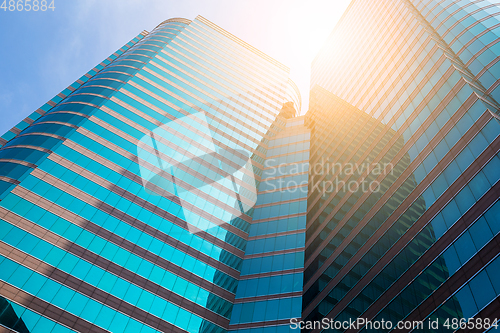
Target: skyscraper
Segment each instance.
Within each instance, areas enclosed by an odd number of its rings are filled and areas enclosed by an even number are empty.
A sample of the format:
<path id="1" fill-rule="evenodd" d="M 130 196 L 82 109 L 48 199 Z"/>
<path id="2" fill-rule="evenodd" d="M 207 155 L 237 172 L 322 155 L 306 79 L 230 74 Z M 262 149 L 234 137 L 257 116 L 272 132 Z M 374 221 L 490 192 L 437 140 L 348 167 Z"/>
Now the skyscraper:
<path id="1" fill-rule="evenodd" d="M 477 317 L 494 321 L 500 312 L 498 274 L 500 267 L 498 233 L 500 229 L 500 161 L 498 153 L 500 148 L 499 97 L 499 6 L 488 1 L 442 1 L 426 0 L 372 1 L 354 0 L 313 62 L 311 108 L 308 114 L 317 124 L 312 136 L 304 283 L 303 320 L 320 320 L 325 317 L 340 321 L 361 318 L 374 321 L 390 321 L 394 326 L 400 321 L 440 320 L 439 331 L 454 319 Z M 329 189 L 320 184 L 330 179 L 343 180 L 359 185 L 375 183 L 372 189 L 359 187 Z M 330 165 L 343 167 L 326 169 L 323 175 L 316 172 L 320 157 L 331 158 Z M 371 326 L 362 325 L 349 331 L 370 330 Z M 362 166 L 354 172 L 346 172 L 346 166 Z M 423 328 L 417 327 L 416 331 L 432 331 L 427 325 Z M 307 331 L 321 332 L 320 328 Z"/>
<path id="2" fill-rule="evenodd" d="M 287 234 L 275 240 L 278 247 L 289 232 L 294 241 L 286 240 L 284 250 L 285 263 L 255 272 L 247 263 L 261 256 L 258 249 L 245 257 L 245 249 L 262 239 L 272 237 L 272 232 L 253 231 L 250 224 L 255 202 L 270 203 L 256 190 L 266 170 L 264 164 L 270 140 L 285 129 L 287 121 L 300 107 L 300 95 L 288 76 L 288 68 L 203 18 L 193 20 L 169 19 L 149 33 L 144 32 L 2 137 L 0 156 L 0 262 L 1 325 L 20 332 L 225 332 L 229 327 L 240 276 L 273 273 L 272 284 L 278 278 L 294 280 L 293 311 L 285 307 L 268 320 L 287 319 L 300 315 L 303 254 L 292 251 L 298 237 L 304 242 L 306 197 L 303 193 L 302 220 L 298 221 L 297 210 L 279 211 L 276 219 L 296 218 L 292 232 L 281 226 L 275 232 Z M 307 140 L 306 129 L 298 138 L 290 134 L 281 146 Z M 238 296 L 248 302 L 256 295 L 243 291 Z M 280 293 L 291 304 L 291 290 L 284 288 Z M 247 322 L 236 315 L 234 323 Z M 249 241 L 248 232 L 256 236 Z"/>

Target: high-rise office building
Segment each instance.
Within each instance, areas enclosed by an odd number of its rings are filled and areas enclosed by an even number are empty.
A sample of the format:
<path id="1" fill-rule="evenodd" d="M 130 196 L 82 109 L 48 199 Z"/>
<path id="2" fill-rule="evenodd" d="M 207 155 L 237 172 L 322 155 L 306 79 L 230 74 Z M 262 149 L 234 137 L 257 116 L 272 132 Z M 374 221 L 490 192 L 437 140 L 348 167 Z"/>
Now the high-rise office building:
<path id="1" fill-rule="evenodd" d="M 295 109 L 288 103 L 271 128 L 277 133 L 269 139 L 266 157 L 259 187 L 242 268 L 231 320 L 230 331 L 241 333 L 274 332 L 289 332 L 290 319 L 301 317 L 304 252 L 308 183 L 308 170 L 310 130 L 305 124 L 305 116 L 293 117 Z"/>
<path id="2" fill-rule="evenodd" d="M 354 0 L 313 62 L 311 107 L 308 115 L 316 124 L 312 132 L 304 284 L 303 319 L 312 321 L 330 318 L 338 322 L 360 318 L 373 321 L 426 321 L 426 327 L 416 327 L 415 331 L 430 331 L 427 320 L 440 319 L 439 330 L 446 330 L 445 324 L 463 318 L 488 318 L 491 323 L 499 314 L 500 232 L 500 157 L 499 89 L 500 77 L 500 7 L 489 1 L 446 1 L 424 0 L 374 1 Z M 351 187 L 334 187 L 320 186 L 331 179 L 348 183 Z M 362 325 L 348 331 L 372 331 L 374 326 Z M 320 174 L 314 163 L 321 163 L 323 157 L 327 165 Z M 317 327 L 306 331 L 344 331 Z"/>
<path id="3" fill-rule="evenodd" d="M 287 200 L 272 196 L 272 190 L 263 187 L 262 179 L 272 178 L 272 162 L 266 169 L 267 149 L 278 159 L 308 160 L 307 153 L 287 154 L 298 145 L 307 150 L 308 131 L 301 122 L 289 122 L 300 106 L 300 94 L 288 76 L 288 68 L 203 18 L 193 20 L 173 19 L 165 21 L 150 33 L 144 32 L 2 137 L 0 153 L 0 325 L 18 332 L 227 332 L 230 322 L 236 328 L 253 320 L 274 322 L 300 316 L 306 203 L 307 191 L 296 197 L 301 205 L 275 205 L 272 222 L 261 214 L 275 201 Z M 277 311 L 265 317 L 254 315 L 249 320 L 246 306 L 262 308 L 266 302 Z M 259 225 L 251 227 L 251 213 L 260 214 Z M 290 177 L 307 178 L 307 168 L 299 174 Z M 257 292 L 247 292 L 260 279 Z M 275 284 L 283 285 L 283 289 L 274 291 Z"/>
<path id="4" fill-rule="evenodd" d="M 500 79 L 500 7 L 488 1 L 353 0 L 312 65 L 310 111 L 299 117 L 300 94 L 288 77 L 288 68 L 204 19 L 170 19 L 137 37 L 2 137 L 0 153 L 0 324 L 17 332 L 210 332 L 273 333 L 298 332 L 290 322 L 294 317 L 313 324 L 303 332 L 374 331 L 369 324 L 349 329 L 320 327 L 325 317 L 340 323 L 361 318 L 375 322 L 425 322 L 425 326 L 398 328 L 398 331 L 454 331 L 453 324 L 464 318 L 479 318 L 483 331 L 500 315 L 499 293 L 500 254 L 500 124 L 499 120 Z M 438 329 L 428 327 L 428 322 L 438 319 Z"/>

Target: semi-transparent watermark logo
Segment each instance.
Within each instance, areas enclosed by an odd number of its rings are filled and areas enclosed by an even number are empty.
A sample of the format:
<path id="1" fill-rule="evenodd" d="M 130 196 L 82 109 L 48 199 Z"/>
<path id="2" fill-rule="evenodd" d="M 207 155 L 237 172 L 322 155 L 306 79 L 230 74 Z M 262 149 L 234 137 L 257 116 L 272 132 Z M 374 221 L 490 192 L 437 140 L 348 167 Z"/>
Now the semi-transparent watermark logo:
<path id="1" fill-rule="evenodd" d="M 391 163 L 372 163 L 368 162 L 360 163 L 349 163 L 331 162 L 323 158 L 314 164 L 304 163 L 284 163 L 278 164 L 276 159 L 267 159 L 264 166 L 268 169 L 265 175 L 270 178 L 264 181 L 268 189 L 272 191 L 279 190 L 291 192 L 300 191 L 305 193 L 320 192 L 325 194 L 340 192 L 380 192 L 380 183 L 377 179 L 380 174 L 385 176 L 394 172 L 394 165 Z M 299 182 L 290 175 L 308 173 L 310 177 L 315 177 L 310 185 L 309 179 Z M 366 178 L 364 175 L 367 171 L 371 176 Z"/>
<path id="2" fill-rule="evenodd" d="M 214 143 L 213 135 L 209 127 L 209 122 L 204 112 L 198 112 L 169 122 L 157 128 L 141 138 L 137 146 L 141 178 L 144 188 L 151 194 L 166 197 L 172 201 L 177 202 L 182 208 L 182 213 L 177 215 L 186 221 L 189 232 L 194 233 L 207 230 L 215 226 L 230 222 L 252 208 L 256 202 L 257 192 L 250 152 L 240 148 L 236 149 L 228 147 L 222 148 Z M 221 208 L 219 204 L 207 201 L 207 195 L 214 197 L 224 204 L 226 208 Z"/>

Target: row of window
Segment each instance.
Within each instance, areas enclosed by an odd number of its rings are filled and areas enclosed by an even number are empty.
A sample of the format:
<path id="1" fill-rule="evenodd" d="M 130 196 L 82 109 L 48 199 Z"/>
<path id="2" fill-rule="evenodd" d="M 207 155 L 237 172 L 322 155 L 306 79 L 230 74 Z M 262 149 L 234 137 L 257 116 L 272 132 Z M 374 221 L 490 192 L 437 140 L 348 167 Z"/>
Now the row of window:
<path id="1" fill-rule="evenodd" d="M 272 218 L 276 218 L 280 216 L 284 216 L 303 213 L 306 213 L 307 209 L 307 200 L 301 201 L 288 203 L 284 203 L 277 205 L 265 207 L 256 208 L 253 215 L 253 219 L 256 220 Z"/>
<path id="2" fill-rule="evenodd" d="M 266 169 L 262 171 L 262 179 L 278 177 L 283 176 L 300 173 L 308 172 L 309 168 L 309 161 L 294 163 L 286 165 L 279 165 L 276 167 L 270 167 L 272 166 L 268 164 L 267 159 L 264 165 L 271 168 Z M 271 159 L 269 163 L 274 163 Z"/>
<path id="3" fill-rule="evenodd" d="M 283 146 L 281 145 L 292 144 L 298 142 L 305 141 L 309 141 L 310 139 L 310 133 L 306 132 L 301 134 L 282 137 L 275 139 L 270 140 L 268 146 L 270 147 Z M 299 123 L 295 123 L 294 127 L 295 126 L 298 126 L 303 125 Z M 288 128 L 289 123 L 287 123 L 286 126 Z M 301 123 L 304 121 L 302 119 Z"/>
<path id="4" fill-rule="evenodd" d="M 302 273 L 297 273 L 295 274 L 289 274 L 279 275 L 242 280 L 239 282 L 236 295 L 236 299 L 250 297 L 272 295 L 302 291 Z"/>
<path id="5" fill-rule="evenodd" d="M 294 200 L 299 199 L 306 199 L 308 192 L 307 182 L 302 187 L 298 188 L 297 187 L 279 191 L 264 193 L 260 193 L 257 198 L 256 206 L 284 201 Z M 294 186 L 301 185 L 300 183 L 291 183 L 290 186 Z"/>
<path id="6" fill-rule="evenodd" d="M 252 224 L 249 233 L 249 237 L 261 236 L 263 235 L 279 233 L 298 230 L 305 229 L 306 220 L 306 216 L 296 216 L 282 219 Z"/>
<path id="7" fill-rule="evenodd" d="M 249 275 L 254 274 L 274 272 L 286 270 L 302 268 L 304 264 L 304 256 L 302 251 L 298 252 L 283 254 L 266 256 L 255 258 L 248 258 L 243 261 L 241 272 L 241 276 Z"/>
<path id="8" fill-rule="evenodd" d="M 295 249 L 296 248 L 301 248 L 305 246 L 305 233 L 298 233 L 300 234 L 295 234 L 278 236 L 248 241 L 245 253 L 246 255 L 272 252 Z"/>
<path id="9" fill-rule="evenodd" d="M 243 329 L 239 329 L 233 332 L 242 333 L 292 333 L 297 330 L 292 331 L 289 324 L 286 325 L 282 325 L 274 326 L 267 325 L 264 327 L 251 328 Z"/>
<path id="10" fill-rule="evenodd" d="M 309 159 L 309 151 L 303 151 L 305 152 L 294 153 L 285 156 L 281 156 L 277 158 L 272 158 L 266 159 L 266 167 L 276 167 L 283 168 L 285 164 L 297 163 L 298 162 L 304 161 Z"/>
<path id="11" fill-rule="evenodd" d="M 293 175 L 286 177 L 271 179 L 262 179 L 259 186 L 259 191 L 288 191 L 287 188 L 300 186 L 307 185 L 308 181 L 308 174 L 301 174 L 299 175 Z M 294 191 L 291 188 L 290 191 Z"/>
<path id="12" fill-rule="evenodd" d="M 25 291 L 74 315 L 110 331 L 154 333 L 159 332 L 152 328 L 108 306 L 102 304 L 88 297 L 54 281 L 36 272 L 30 270 L 0 255 L 0 263 L 2 267 L 0 278 L 10 284 Z M 141 308 L 147 309 L 151 314 L 160 318 L 185 330 L 193 332 L 199 329 L 205 323 L 203 319 L 156 296 L 151 298 L 144 292 L 136 296 Z"/>
<path id="13" fill-rule="evenodd" d="M 309 141 L 299 143 L 286 145 L 276 148 L 269 149 L 267 155 L 268 158 L 274 156 L 278 155 L 282 155 L 298 151 L 309 150 Z"/>
<path id="14" fill-rule="evenodd" d="M 237 324 L 242 324 L 252 322 L 258 322 L 296 318 L 300 318 L 301 314 L 301 297 L 294 297 L 292 298 L 284 298 L 253 302 L 235 304 L 234 306 L 230 324 L 232 325 Z"/>

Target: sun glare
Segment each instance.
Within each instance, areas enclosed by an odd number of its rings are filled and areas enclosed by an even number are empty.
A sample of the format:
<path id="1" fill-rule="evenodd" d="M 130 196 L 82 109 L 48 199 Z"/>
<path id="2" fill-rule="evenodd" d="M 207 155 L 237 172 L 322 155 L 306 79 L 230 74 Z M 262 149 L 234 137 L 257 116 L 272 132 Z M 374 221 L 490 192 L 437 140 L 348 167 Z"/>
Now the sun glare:
<path id="1" fill-rule="evenodd" d="M 288 13 L 287 28 L 287 42 L 291 45 L 297 46 L 291 48 L 292 52 L 288 56 L 288 60 L 287 64 L 291 69 L 291 79 L 296 83 L 300 90 L 302 97 L 302 107 L 301 114 L 304 114 L 308 108 L 308 104 L 310 84 L 310 66 L 312 61 L 322 46 L 347 7 L 351 0 L 312 0 L 307 2 L 299 1 L 290 1 L 287 9 Z"/>

